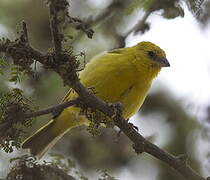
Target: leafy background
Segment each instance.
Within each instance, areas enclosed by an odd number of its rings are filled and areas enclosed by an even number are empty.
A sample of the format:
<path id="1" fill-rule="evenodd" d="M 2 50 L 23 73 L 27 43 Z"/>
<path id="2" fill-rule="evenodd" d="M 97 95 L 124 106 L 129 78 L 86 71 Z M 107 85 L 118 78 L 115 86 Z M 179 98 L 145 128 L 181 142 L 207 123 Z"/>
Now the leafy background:
<path id="1" fill-rule="evenodd" d="M 156 1 L 150 0 L 129 0 L 125 1 L 115 0 L 79 0 L 75 1 L 71 0 L 69 12 L 72 16 L 81 18 L 89 24 L 95 32 L 92 39 L 88 39 L 85 34 L 70 27 L 65 31 L 68 39 L 67 45 L 73 45 L 75 54 L 85 53 L 85 59 L 86 63 L 95 55 L 104 51 L 119 47 L 129 46 L 143 40 L 150 40 L 158 43 L 168 53 L 168 58 L 173 66 L 163 71 L 155 82 L 140 112 L 130 120 L 139 127 L 142 134 L 161 147 L 174 154 L 188 154 L 191 166 L 205 175 L 210 174 L 209 156 L 208 152 L 209 142 L 209 124 L 210 114 L 208 81 L 210 77 L 209 72 L 210 65 L 208 61 L 210 56 L 206 42 L 210 39 L 209 29 L 210 1 L 188 0 L 160 0 Z M 86 131 L 86 127 L 79 127 L 66 134 L 52 150 L 52 153 L 66 155 L 64 156 L 75 160 L 81 172 L 91 179 L 97 179 L 98 170 L 105 169 L 116 178 L 123 179 L 149 179 L 174 180 L 182 178 L 162 163 L 144 154 L 138 156 L 133 152 L 132 145 L 123 134 L 118 138 L 116 130 L 102 128 L 99 136 L 93 137 Z M 30 40 L 33 46 L 41 51 L 48 50 L 51 46 L 48 12 L 46 5 L 42 0 L 19 0 L 15 1 L 9 0 L 0 0 L 0 36 L 15 39 L 18 24 L 24 19 L 27 23 L 30 35 Z M 34 100 L 36 105 L 41 108 L 58 103 L 69 88 L 63 86 L 63 82 L 55 73 L 45 70 L 38 63 L 32 68 L 36 68 L 36 73 L 32 78 L 22 74 L 16 83 L 10 82 L 11 72 L 4 64 L 1 69 L 4 73 L 0 78 L 0 92 L 9 92 L 13 86 L 21 88 L 27 96 Z M 10 154 L 0 151 L 0 177 L 4 178 L 9 170 L 9 158 L 26 153 L 20 149 Z M 50 119 L 49 115 L 35 119 L 32 127 L 27 129 L 26 137 Z M 140 29 L 133 28 L 142 18 L 147 18 Z M 193 37 L 190 33 L 190 28 L 197 29 L 197 37 Z M 194 59 L 194 49 L 200 55 L 198 59 Z M 44 158 L 48 161 L 52 157 L 48 155 Z M 170 31 L 170 26 L 174 26 L 174 31 Z M 15 78 L 19 78 L 19 74 L 14 74 Z M 188 38 L 188 32 L 192 37 Z M 84 60 L 82 56 L 81 60 L 82 64 Z"/>

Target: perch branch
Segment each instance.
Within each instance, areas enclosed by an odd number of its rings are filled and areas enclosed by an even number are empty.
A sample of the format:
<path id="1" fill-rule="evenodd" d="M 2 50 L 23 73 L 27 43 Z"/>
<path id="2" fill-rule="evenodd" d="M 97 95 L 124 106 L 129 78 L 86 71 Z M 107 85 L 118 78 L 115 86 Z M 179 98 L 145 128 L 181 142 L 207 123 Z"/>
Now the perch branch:
<path id="1" fill-rule="evenodd" d="M 13 42 L 8 40 L 4 41 L 0 41 L 0 52 L 4 52 L 12 57 L 18 57 L 23 55 L 31 58 L 40 62 L 45 66 L 49 67 L 60 75 L 65 81 L 65 83 L 75 90 L 79 96 L 82 101 L 90 108 L 97 109 L 102 112 L 109 117 L 113 119 L 116 126 L 119 127 L 122 132 L 133 142 L 135 151 L 138 153 L 142 153 L 145 152 L 164 162 L 177 171 L 181 175 L 187 179 L 192 180 L 207 180 L 201 176 L 192 169 L 187 162 L 186 158 L 183 156 L 174 156 L 163 150 L 158 147 L 147 140 L 136 130 L 134 126 L 127 122 L 122 116 L 121 106 L 118 104 L 109 105 L 105 102 L 97 97 L 91 92 L 81 84 L 78 78 L 72 78 L 72 76 L 65 77 L 66 74 L 62 74 L 60 69 L 52 63 L 52 59 L 57 59 L 58 57 L 56 54 L 62 55 L 62 40 L 58 30 L 59 24 L 57 18 L 57 12 L 54 5 L 59 1 L 51 0 L 50 9 L 50 17 L 52 18 L 50 21 L 52 32 L 53 40 L 53 44 L 55 48 L 55 55 L 44 54 L 32 48 L 29 44 L 19 43 L 19 41 L 15 41 Z M 40 115 L 44 112 L 40 112 L 34 115 Z M 73 60 L 70 56 L 68 60 Z M 49 112 L 49 109 L 45 111 L 45 112 Z M 62 0 L 61 2 L 66 0 Z"/>

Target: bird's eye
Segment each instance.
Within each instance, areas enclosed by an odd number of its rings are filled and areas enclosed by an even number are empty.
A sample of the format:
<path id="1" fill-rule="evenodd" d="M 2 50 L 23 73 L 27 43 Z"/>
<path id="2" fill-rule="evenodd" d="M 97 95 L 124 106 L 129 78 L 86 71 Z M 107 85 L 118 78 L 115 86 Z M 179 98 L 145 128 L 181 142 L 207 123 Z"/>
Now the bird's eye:
<path id="1" fill-rule="evenodd" d="M 152 51 L 148 51 L 148 56 L 152 58 L 156 57 L 155 56 L 155 53 Z"/>

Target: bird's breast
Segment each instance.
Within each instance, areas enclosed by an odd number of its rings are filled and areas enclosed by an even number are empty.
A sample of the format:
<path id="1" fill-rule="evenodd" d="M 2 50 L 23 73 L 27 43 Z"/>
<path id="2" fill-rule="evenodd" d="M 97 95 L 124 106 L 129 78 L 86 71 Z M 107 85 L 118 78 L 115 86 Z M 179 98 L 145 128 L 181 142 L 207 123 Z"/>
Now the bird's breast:
<path id="1" fill-rule="evenodd" d="M 124 73 L 125 74 L 109 74 L 96 84 L 95 84 L 94 88 L 96 95 L 97 96 L 105 101 L 110 102 L 118 102 L 122 103 L 123 107 L 123 115 L 125 119 L 129 118 L 137 112 L 141 106 L 146 96 L 151 83 L 151 82 L 145 80 L 138 77 L 138 74 L 131 74 L 133 73 L 128 74 Z"/>

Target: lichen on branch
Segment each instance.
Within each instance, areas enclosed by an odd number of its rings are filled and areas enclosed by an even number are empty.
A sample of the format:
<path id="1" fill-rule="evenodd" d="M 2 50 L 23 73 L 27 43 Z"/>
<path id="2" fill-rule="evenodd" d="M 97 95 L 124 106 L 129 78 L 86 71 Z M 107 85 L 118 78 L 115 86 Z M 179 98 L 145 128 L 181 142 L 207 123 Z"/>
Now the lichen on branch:
<path id="1" fill-rule="evenodd" d="M 162 161 L 166 163 L 175 170 L 181 175 L 187 179 L 194 180 L 206 180 L 192 169 L 187 162 L 186 159 L 183 159 L 178 156 L 174 156 L 163 150 L 158 147 L 147 140 L 138 132 L 136 128 L 122 117 L 122 108 L 120 104 L 111 104 L 111 105 L 96 97 L 95 94 L 81 84 L 77 75 L 79 64 L 76 57 L 72 51 L 68 51 L 64 49 L 62 44 L 64 36 L 62 30 L 62 18 L 59 18 L 60 14 L 63 12 L 64 17 L 68 17 L 68 13 L 67 9 L 69 5 L 66 0 L 48 0 L 49 7 L 50 11 L 50 20 L 52 40 L 52 44 L 53 48 L 52 52 L 42 53 L 33 48 L 28 41 L 28 36 L 26 24 L 23 23 L 23 29 L 21 33 L 19 38 L 14 41 L 6 40 L 0 41 L 0 52 L 3 52 L 11 56 L 14 62 L 22 67 L 26 66 L 27 67 L 31 65 L 35 60 L 40 62 L 43 66 L 45 68 L 49 69 L 58 73 L 64 81 L 64 83 L 72 88 L 78 95 L 83 104 L 89 108 L 96 111 L 96 110 L 101 112 L 111 119 L 112 119 L 114 124 L 127 136 L 134 145 L 133 147 L 137 153 L 141 153 L 145 152 Z M 16 117 L 24 117 L 24 108 L 19 106 L 15 103 L 12 107 L 8 103 L 8 111 L 4 114 L 5 122 L 12 122 L 14 119 L 6 120 L 7 118 L 8 112 L 16 112 Z M 3 123 L 2 126 L 8 126 Z"/>

